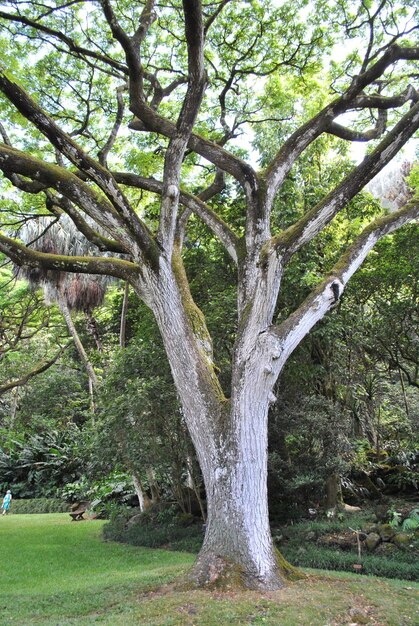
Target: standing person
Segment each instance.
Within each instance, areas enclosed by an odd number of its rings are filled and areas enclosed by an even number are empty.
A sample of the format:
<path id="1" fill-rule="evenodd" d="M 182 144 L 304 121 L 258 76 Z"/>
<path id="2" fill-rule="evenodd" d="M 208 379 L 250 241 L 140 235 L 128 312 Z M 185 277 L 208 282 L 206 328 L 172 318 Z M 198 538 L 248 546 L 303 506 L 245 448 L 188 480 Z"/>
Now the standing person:
<path id="1" fill-rule="evenodd" d="M 10 508 L 10 504 L 12 499 L 12 495 L 10 490 L 7 490 L 7 492 L 3 499 L 2 505 L 3 511 L 3 515 L 5 515 L 9 509 Z"/>

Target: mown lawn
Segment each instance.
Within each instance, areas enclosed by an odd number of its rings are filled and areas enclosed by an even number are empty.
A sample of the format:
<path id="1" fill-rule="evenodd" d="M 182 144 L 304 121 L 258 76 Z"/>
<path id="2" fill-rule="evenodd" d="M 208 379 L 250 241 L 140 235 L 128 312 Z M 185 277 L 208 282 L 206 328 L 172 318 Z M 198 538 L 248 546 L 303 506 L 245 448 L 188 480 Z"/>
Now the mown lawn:
<path id="1" fill-rule="evenodd" d="M 262 594 L 246 593 L 179 592 L 170 583 L 190 565 L 194 557 L 189 554 L 147 549 L 100 541 L 102 521 L 71 522 L 67 514 L 43 515 L 12 515 L 0 518 L 0 545 L 2 565 L 0 569 L 0 625 L 18 624 L 24 626 L 35 624 L 54 626 L 99 624 L 131 626 L 213 626 L 242 625 L 293 626 L 332 626 L 358 623 L 355 610 L 359 610 L 371 626 L 399 626 L 419 624 L 419 585 L 411 582 L 362 577 L 348 574 L 317 572 L 309 572 L 306 580 L 294 583 L 280 592 Z"/>

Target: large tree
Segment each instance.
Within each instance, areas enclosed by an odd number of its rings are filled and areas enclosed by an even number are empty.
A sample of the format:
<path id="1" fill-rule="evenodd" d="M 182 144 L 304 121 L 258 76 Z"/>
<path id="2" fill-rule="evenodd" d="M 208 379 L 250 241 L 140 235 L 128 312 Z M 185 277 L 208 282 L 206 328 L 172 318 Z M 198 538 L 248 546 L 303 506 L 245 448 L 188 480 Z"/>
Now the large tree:
<path id="1" fill-rule="evenodd" d="M 113 0 L 45 2 L 3 1 L 0 16 L 4 64 L 0 66 L 3 124 L 0 167 L 6 178 L 4 199 L 14 202 L 19 189 L 27 210 L 56 219 L 64 212 L 97 250 L 96 255 L 75 257 L 39 252 L 5 231 L 0 235 L 0 250 L 16 264 L 36 269 L 110 275 L 127 281 L 155 315 L 205 481 L 209 517 L 204 543 L 190 576 L 197 585 L 215 584 L 231 573 L 248 588 L 274 589 L 283 585 L 284 575 L 270 535 L 267 502 L 267 419 L 275 383 L 290 354 L 310 330 L 336 303 L 348 281 L 379 239 L 419 216 L 419 203 L 413 199 L 401 209 L 374 219 L 352 236 L 336 265 L 327 269 L 310 294 L 287 318 L 277 314 L 278 297 L 286 265 L 342 212 L 369 181 L 397 154 L 419 127 L 419 98 L 414 86 L 419 50 L 415 43 L 414 3 L 366 2 L 312 3 L 301 9 L 296 2 L 185 0 L 129 2 Z M 205 318 L 191 294 L 183 262 L 184 249 L 197 244 L 195 221 L 200 219 L 219 241 L 237 268 L 237 325 L 228 395 L 220 382 Z M 305 198 L 296 211 L 284 204 L 284 191 L 294 163 L 327 135 L 348 141 L 373 141 L 373 149 L 320 199 Z M 259 171 L 242 158 L 244 148 L 237 138 L 264 122 L 277 125 L 275 149 Z M 294 216 L 294 223 L 272 217 L 276 205 Z"/>

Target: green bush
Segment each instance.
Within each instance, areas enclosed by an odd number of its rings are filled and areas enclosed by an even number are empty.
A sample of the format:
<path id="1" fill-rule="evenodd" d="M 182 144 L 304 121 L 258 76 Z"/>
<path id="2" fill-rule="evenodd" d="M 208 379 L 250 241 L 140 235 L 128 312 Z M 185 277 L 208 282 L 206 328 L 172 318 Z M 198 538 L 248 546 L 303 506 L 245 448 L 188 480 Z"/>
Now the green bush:
<path id="1" fill-rule="evenodd" d="M 304 548 L 292 544 L 281 547 L 281 552 L 293 565 L 307 567 L 331 570 L 348 571 L 355 572 L 353 565 L 357 563 L 357 556 L 353 553 L 340 552 L 336 550 L 321 548 L 315 545 L 307 543 Z M 400 552 L 393 558 L 370 555 L 363 555 L 361 561 L 363 574 L 372 575 L 383 577 L 417 581 L 419 578 L 419 565 L 416 558 L 403 560 Z"/>
<path id="2" fill-rule="evenodd" d="M 127 523 L 128 514 L 125 512 L 115 517 L 107 524 L 103 527 L 103 535 L 105 540 L 112 540 L 133 545 L 154 548 L 163 548 L 176 551 L 183 551 L 197 553 L 201 546 L 203 539 L 203 530 L 202 523 L 195 523 L 187 526 L 183 525 L 179 521 L 163 519 L 162 521 L 158 522 L 146 514 L 137 523 L 131 524 Z"/>
<path id="3" fill-rule="evenodd" d="M 59 499 L 49 498 L 37 498 L 33 499 L 12 499 L 11 512 L 17 514 L 31 514 L 54 513 L 69 512 L 69 504 Z"/>
<path id="4" fill-rule="evenodd" d="M 114 471 L 98 480 L 92 481 L 83 475 L 79 480 L 72 483 L 69 483 L 58 492 L 63 499 L 72 502 L 83 500 L 88 500 L 91 504 L 90 508 L 99 517 L 107 519 L 111 517 L 113 510 L 120 511 L 121 507 L 131 501 L 135 497 L 135 493 L 131 476 L 125 473 L 117 471 Z"/>

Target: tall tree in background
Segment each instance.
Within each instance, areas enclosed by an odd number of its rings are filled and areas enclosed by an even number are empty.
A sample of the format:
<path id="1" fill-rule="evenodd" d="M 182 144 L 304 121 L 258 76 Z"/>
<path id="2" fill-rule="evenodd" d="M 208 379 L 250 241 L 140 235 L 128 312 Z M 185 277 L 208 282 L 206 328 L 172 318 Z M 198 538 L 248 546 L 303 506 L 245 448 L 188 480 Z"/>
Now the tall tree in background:
<path id="1" fill-rule="evenodd" d="M 361 212 L 357 232 L 351 234 L 335 265 L 327 268 L 309 296 L 289 315 L 276 321 L 278 296 L 287 263 L 317 236 L 400 150 L 419 127 L 418 93 L 410 83 L 419 57 L 413 3 L 338 3 L 332 11 L 326 3 L 314 3 L 301 11 L 295 3 L 171 0 L 162 6 L 153 0 L 137 3 L 104 1 L 67 3 L 3 2 L 0 14 L 4 63 L 0 70 L 3 117 L 9 127 L 0 148 L 0 168 L 14 189 L 46 199 L 43 208 L 36 202 L 34 211 L 58 216 L 65 212 L 98 252 L 90 256 L 57 255 L 33 250 L 6 233 L 0 235 L 0 250 L 15 263 L 28 268 L 114 276 L 126 280 L 155 314 L 205 482 L 209 515 L 204 543 L 190 576 L 197 585 L 217 584 L 232 572 L 248 588 L 274 589 L 283 585 L 284 573 L 270 535 L 266 489 L 268 407 L 274 400 L 273 387 L 291 352 L 338 300 L 348 281 L 379 239 L 419 216 L 419 203 L 413 199 L 401 209 L 369 222 Z M 200 244 L 191 239 L 190 216 L 208 226 L 237 267 L 237 333 L 232 357 L 228 396 L 221 385 L 204 316 L 192 297 L 183 263 L 183 248 Z M 271 218 L 277 196 L 283 191 L 294 163 L 327 134 L 349 141 L 377 141 L 365 159 L 312 204 L 306 199 L 291 225 Z M 239 156 L 244 150 L 234 142 L 243 131 L 273 118 L 277 123 L 278 146 L 260 172 Z M 341 63 L 329 61 L 339 43 L 351 52 Z M 314 86 L 329 77 L 330 91 Z M 279 86 L 274 94 L 268 77 L 277 78 Z"/>

